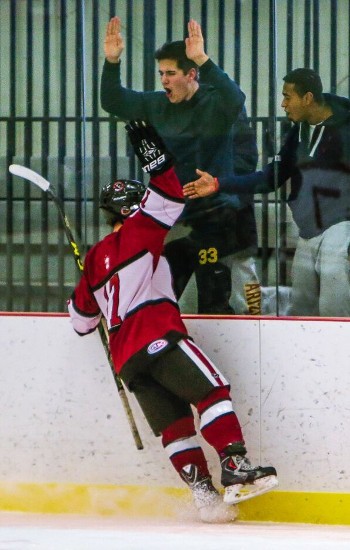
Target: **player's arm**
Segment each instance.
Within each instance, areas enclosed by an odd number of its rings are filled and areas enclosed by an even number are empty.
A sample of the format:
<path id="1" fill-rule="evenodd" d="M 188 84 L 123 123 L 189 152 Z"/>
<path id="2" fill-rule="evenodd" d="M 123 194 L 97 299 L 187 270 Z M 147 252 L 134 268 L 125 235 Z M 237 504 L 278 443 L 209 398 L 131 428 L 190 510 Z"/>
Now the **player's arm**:
<path id="1" fill-rule="evenodd" d="M 101 311 L 88 284 L 85 274 L 83 274 L 79 283 L 67 303 L 69 313 L 74 330 L 81 336 L 91 333 L 97 328 L 101 318 Z"/>
<path id="2" fill-rule="evenodd" d="M 145 173 L 150 174 L 150 180 L 145 198 L 141 203 L 140 208 L 143 213 L 161 222 L 165 227 L 170 228 L 175 222 L 181 213 L 184 207 L 184 198 L 182 188 L 174 169 L 173 166 L 174 159 L 167 149 L 164 143 L 153 127 L 147 124 L 143 121 L 131 121 L 126 127 L 127 132 L 131 143 Z"/>

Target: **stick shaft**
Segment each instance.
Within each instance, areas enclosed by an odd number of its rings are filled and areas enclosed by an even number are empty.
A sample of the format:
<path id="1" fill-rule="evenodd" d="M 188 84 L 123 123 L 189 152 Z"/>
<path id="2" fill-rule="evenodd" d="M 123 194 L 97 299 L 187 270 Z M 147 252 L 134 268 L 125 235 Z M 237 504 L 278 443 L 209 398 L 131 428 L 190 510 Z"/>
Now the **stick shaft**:
<path id="1" fill-rule="evenodd" d="M 129 401 L 122 382 L 115 370 L 109 346 L 109 339 L 108 330 L 105 322 L 103 319 L 98 327 L 100 338 L 109 362 L 111 369 L 119 394 L 134 440 L 136 446 L 138 450 L 143 449 L 142 441 L 130 406 Z M 52 190 L 48 189 L 47 191 L 56 205 L 63 223 L 67 239 L 70 245 L 76 265 L 81 273 L 83 270 L 83 264 L 78 246 L 76 243 L 70 227 L 68 219 L 64 212 L 56 195 Z"/>
<path id="2" fill-rule="evenodd" d="M 77 267 L 80 272 L 84 271 L 83 270 L 83 264 L 79 249 L 76 243 L 70 227 L 68 219 L 66 215 L 63 210 L 59 200 L 54 192 L 50 189 L 46 192 L 49 194 L 56 206 L 60 215 L 61 219 L 63 223 L 65 233 L 73 254 L 74 259 Z"/>
<path id="3" fill-rule="evenodd" d="M 109 338 L 108 334 L 108 330 L 106 324 L 105 319 L 102 320 L 98 327 L 101 339 L 103 345 L 109 362 L 111 367 L 112 372 L 124 409 L 135 444 L 138 450 L 142 450 L 144 448 L 134 417 L 129 401 L 122 382 L 120 378 L 117 374 L 114 368 L 109 346 L 108 343 Z"/>

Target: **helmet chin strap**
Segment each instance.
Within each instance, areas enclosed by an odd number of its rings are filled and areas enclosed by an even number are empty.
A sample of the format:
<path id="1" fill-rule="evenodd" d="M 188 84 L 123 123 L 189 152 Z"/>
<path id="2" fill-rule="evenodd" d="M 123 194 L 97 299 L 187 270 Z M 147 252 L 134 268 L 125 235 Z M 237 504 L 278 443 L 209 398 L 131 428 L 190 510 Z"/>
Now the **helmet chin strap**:
<path id="1" fill-rule="evenodd" d="M 132 208 L 126 207 L 128 206 L 123 206 L 120 211 L 121 215 L 126 217 L 132 212 Z"/>
<path id="2" fill-rule="evenodd" d="M 126 217 L 135 212 L 139 209 L 139 204 L 134 204 L 129 207 L 125 206 L 122 207 L 120 212 L 122 216 Z"/>

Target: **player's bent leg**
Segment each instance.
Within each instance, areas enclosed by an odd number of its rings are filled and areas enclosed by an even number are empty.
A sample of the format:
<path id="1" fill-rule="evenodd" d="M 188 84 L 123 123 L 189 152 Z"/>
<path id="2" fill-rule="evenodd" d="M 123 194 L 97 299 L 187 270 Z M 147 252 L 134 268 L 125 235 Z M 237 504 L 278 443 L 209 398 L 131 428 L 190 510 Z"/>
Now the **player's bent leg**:
<path id="1" fill-rule="evenodd" d="M 192 491 L 194 502 L 199 512 L 202 521 L 213 522 L 224 522 L 233 521 L 237 514 L 234 508 L 223 503 L 222 495 L 214 488 L 203 452 L 196 438 L 193 416 L 183 413 L 183 406 L 184 402 L 195 404 L 202 397 L 207 395 L 212 389 L 227 386 L 227 382 L 219 373 L 210 361 L 193 342 L 181 341 L 177 347 L 158 359 L 150 370 L 156 381 L 163 386 L 163 391 L 169 391 L 172 405 L 171 410 L 176 411 L 176 399 L 178 399 L 178 416 L 162 428 L 162 442 L 171 462 L 176 470 Z M 157 400 L 153 400 L 156 407 Z"/>
<path id="2" fill-rule="evenodd" d="M 210 477 L 208 478 L 199 478 L 197 468 L 194 464 L 189 464 L 182 470 L 181 475 L 182 479 L 188 484 L 192 491 L 193 499 L 201 520 L 206 523 L 226 523 L 234 521 L 237 517 L 237 509 L 229 504 L 225 503 L 221 495 L 213 485 Z"/>
<path id="3" fill-rule="evenodd" d="M 193 416 L 190 417 L 182 417 L 174 421 L 162 431 L 162 444 L 174 468 L 185 481 L 190 485 L 191 480 L 182 475 L 182 471 L 187 465 L 191 464 L 196 465 L 198 479 L 210 478 L 210 475 L 205 457 L 202 449 L 196 437 L 196 433 Z"/>
<path id="4" fill-rule="evenodd" d="M 235 443 L 228 446 L 220 452 L 222 473 L 221 476 L 221 484 L 225 487 L 224 502 L 228 504 L 237 504 L 241 502 L 268 492 L 278 486 L 278 482 L 276 470 L 273 466 L 252 466 L 249 459 L 245 456 L 246 452 L 245 448 L 240 444 Z"/>
<path id="5" fill-rule="evenodd" d="M 249 462 L 245 457 L 246 452 L 241 428 L 237 417 L 233 410 L 228 381 L 224 377 L 212 362 L 194 342 L 186 339 L 179 342 L 177 346 L 169 353 L 173 354 L 172 362 L 163 357 L 158 360 L 152 368 L 153 374 L 159 382 L 165 386 L 182 401 L 194 404 L 198 411 L 200 418 L 200 427 L 202 435 L 206 440 L 218 453 L 223 464 L 227 456 L 238 456 L 245 459 L 243 464 L 247 470 Z M 248 489 L 257 493 L 257 485 L 251 471 L 249 476 L 245 475 L 245 493 Z M 231 497 L 225 497 L 227 505 L 239 501 L 241 499 L 237 496 L 231 501 Z M 232 443 L 239 447 L 239 452 L 232 453 Z M 266 470 L 260 468 L 260 477 L 265 477 Z M 230 483 L 225 476 L 224 480 L 224 487 L 229 487 Z M 181 439 L 181 434 L 177 433 L 176 438 L 179 443 Z M 235 477 L 230 485 L 237 485 Z M 276 471 L 268 471 L 273 475 Z M 239 497 L 243 492 L 239 490 Z M 175 363 L 177 368 L 172 368 Z M 188 438 L 192 434 L 187 434 Z M 231 492 L 226 489 L 226 493 Z"/>
<path id="6" fill-rule="evenodd" d="M 229 504 L 235 504 L 269 491 L 278 485 L 276 470 L 271 466 L 264 467 L 260 466 L 254 468 L 246 456 L 246 449 L 239 421 L 232 408 L 232 403 L 229 393 L 228 387 L 220 387 L 212 390 L 204 399 L 197 403 L 197 407 L 200 418 L 200 426 L 201 432 L 206 441 L 216 449 L 220 457 L 222 473 L 221 482 L 225 488 L 224 503 Z"/>
<path id="7" fill-rule="evenodd" d="M 211 478 L 203 451 L 196 437 L 193 414 L 190 405 L 153 379 L 149 376 L 143 375 L 138 375 L 128 382 L 128 387 L 135 395 L 151 428 L 156 436 L 162 434 L 162 444 L 173 466 L 183 480 L 191 489 L 194 503 L 198 511 L 201 520 L 207 522 L 225 522 L 232 521 L 236 516 L 234 509 L 223 503 L 222 497 L 212 484 Z"/>
<path id="8" fill-rule="evenodd" d="M 244 448 L 244 439 L 239 421 L 233 409 L 232 401 L 229 392 L 229 386 L 221 386 L 212 390 L 202 399 L 195 404 L 200 418 L 200 429 L 203 437 L 218 453 L 231 442 L 239 442 Z"/>
<path id="9" fill-rule="evenodd" d="M 211 477 L 203 451 L 198 441 L 195 436 L 195 431 L 193 418 L 181 418 L 164 429 L 162 433 L 162 442 L 170 460 L 182 479 L 191 488 L 194 503 L 198 511 L 200 519 L 204 522 L 213 523 L 224 523 L 232 521 L 236 518 L 237 514 L 235 508 L 224 504 L 222 497 L 212 483 Z"/>

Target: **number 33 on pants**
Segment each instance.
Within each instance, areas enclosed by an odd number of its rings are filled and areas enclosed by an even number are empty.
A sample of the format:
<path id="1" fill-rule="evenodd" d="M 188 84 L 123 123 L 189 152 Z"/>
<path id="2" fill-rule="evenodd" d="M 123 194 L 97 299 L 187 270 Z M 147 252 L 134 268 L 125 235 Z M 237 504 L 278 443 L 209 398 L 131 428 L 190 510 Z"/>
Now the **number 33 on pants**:
<path id="1" fill-rule="evenodd" d="M 218 250 L 214 247 L 210 247 L 207 249 L 200 249 L 198 253 L 199 263 L 200 265 L 204 265 L 207 263 L 217 263 L 218 261 Z"/>

